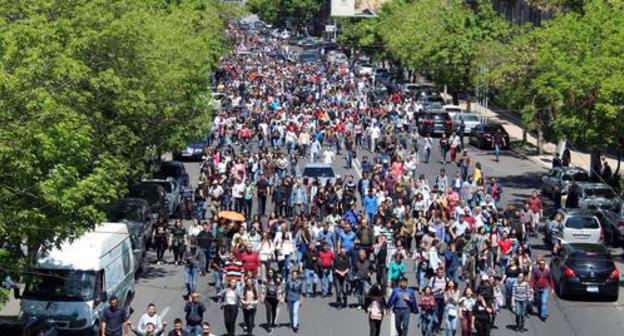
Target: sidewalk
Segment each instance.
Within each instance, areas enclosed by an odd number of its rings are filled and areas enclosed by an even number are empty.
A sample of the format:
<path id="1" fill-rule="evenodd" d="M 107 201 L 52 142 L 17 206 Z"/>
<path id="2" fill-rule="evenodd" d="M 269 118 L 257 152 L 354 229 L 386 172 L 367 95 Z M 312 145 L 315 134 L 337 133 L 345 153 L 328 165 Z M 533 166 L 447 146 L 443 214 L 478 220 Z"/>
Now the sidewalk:
<path id="1" fill-rule="evenodd" d="M 471 112 L 484 116 L 487 122 L 501 123 L 505 129 L 509 134 L 511 140 L 522 140 L 523 130 L 518 123 L 511 118 L 486 108 L 479 104 L 471 102 Z M 542 141 L 543 155 L 527 155 L 527 158 L 544 167 L 550 169 L 553 156 L 557 149 L 557 144 Z M 580 167 L 589 171 L 590 167 L 590 154 L 571 150 L 571 165 Z M 537 148 L 537 139 L 527 131 L 526 139 L 528 143 Z M 606 158 L 613 170 L 617 165 L 617 160 L 612 158 Z M 462 109 L 466 108 L 466 102 L 459 102 Z"/>
<path id="2" fill-rule="evenodd" d="M 19 314 L 20 310 L 20 300 L 14 298 L 12 293 L 10 293 L 8 302 L 3 306 L 0 309 L 0 316 L 16 316 Z"/>

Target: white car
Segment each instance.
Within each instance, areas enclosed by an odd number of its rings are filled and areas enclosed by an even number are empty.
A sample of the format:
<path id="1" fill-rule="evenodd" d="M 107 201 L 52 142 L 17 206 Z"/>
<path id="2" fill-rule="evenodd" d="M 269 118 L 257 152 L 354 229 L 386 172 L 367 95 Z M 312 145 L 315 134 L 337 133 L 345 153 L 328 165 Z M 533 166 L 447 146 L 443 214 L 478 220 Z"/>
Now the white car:
<path id="1" fill-rule="evenodd" d="M 470 134 L 473 128 L 477 126 L 481 123 L 480 116 L 476 114 L 470 113 L 452 113 L 454 114 L 449 113 L 453 121 L 453 125 L 455 130 L 459 130 L 461 124 L 462 118 L 464 122 L 464 135 Z"/>
<path id="2" fill-rule="evenodd" d="M 368 63 L 357 63 L 355 67 L 355 71 L 357 75 L 362 76 L 373 76 L 374 72 L 374 67 L 372 64 Z"/>
<path id="3" fill-rule="evenodd" d="M 602 243 L 604 239 L 604 232 L 598 218 L 590 211 L 587 210 L 567 209 L 558 211 L 563 217 L 563 231 L 561 234 L 561 239 L 567 243 Z"/>

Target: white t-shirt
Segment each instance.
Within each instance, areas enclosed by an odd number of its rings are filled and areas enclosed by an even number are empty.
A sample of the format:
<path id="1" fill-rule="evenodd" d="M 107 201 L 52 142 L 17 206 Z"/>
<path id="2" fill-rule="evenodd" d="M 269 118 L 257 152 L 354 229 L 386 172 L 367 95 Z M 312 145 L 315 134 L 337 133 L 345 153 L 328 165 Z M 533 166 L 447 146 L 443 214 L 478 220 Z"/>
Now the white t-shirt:
<path id="1" fill-rule="evenodd" d="M 245 184 L 241 182 L 242 183 L 237 183 L 233 185 L 232 190 L 232 197 L 235 198 L 243 198 L 243 196 L 245 189 Z"/>
<path id="2" fill-rule="evenodd" d="M 327 164 L 332 164 L 332 161 L 333 163 L 335 157 L 335 153 L 330 149 L 329 149 L 325 151 L 323 155 L 324 155 L 324 163 Z"/>

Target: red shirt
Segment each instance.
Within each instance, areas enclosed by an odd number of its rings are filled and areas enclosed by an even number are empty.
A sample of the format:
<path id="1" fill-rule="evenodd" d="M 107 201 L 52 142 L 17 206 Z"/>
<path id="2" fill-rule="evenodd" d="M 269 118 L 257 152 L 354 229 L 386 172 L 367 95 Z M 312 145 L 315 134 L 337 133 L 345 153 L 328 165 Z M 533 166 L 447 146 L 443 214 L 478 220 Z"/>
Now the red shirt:
<path id="1" fill-rule="evenodd" d="M 513 243 L 511 239 L 506 239 L 504 240 L 500 240 L 498 241 L 498 245 L 500 249 L 503 254 L 507 254 L 510 252 L 513 245 Z"/>
<path id="2" fill-rule="evenodd" d="M 243 270 L 246 272 L 250 271 L 251 272 L 255 275 L 257 275 L 258 270 L 260 266 L 260 261 L 259 256 L 257 252 L 252 252 L 250 253 L 246 251 L 242 253 L 241 252 L 240 259 L 243 264 Z"/>
<path id="3" fill-rule="evenodd" d="M 334 254 L 332 250 L 326 250 L 328 251 L 321 250 L 318 254 L 319 258 L 321 262 L 321 266 L 324 268 L 330 268 L 333 266 L 334 258 Z"/>
<path id="4" fill-rule="evenodd" d="M 543 204 L 540 198 L 538 197 L 531 197 L 528 201 L 529 208 L 532 212 L 537 213 L 538 213 L 542 210 L 543 206 Z"/>

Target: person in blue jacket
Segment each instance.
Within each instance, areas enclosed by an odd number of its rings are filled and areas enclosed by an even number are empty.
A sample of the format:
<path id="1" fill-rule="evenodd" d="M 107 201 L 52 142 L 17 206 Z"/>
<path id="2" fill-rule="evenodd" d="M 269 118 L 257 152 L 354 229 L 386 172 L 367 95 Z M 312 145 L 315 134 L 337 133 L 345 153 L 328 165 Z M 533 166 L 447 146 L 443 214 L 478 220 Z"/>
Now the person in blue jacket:
<path id="1" fill-rule="evenodd" d="M 395 318 L 395 327 L 398 336 L 404 336 L 408 335 L 408 331 L 410 314 L 418 314 L 418 305 L 415 293 L 412 289 L 407 287 L 407 278 L 402 277 L 399 282 L 399 287 L 394 288 L 386 305 L 387 308 L 393 311 Z"/>

